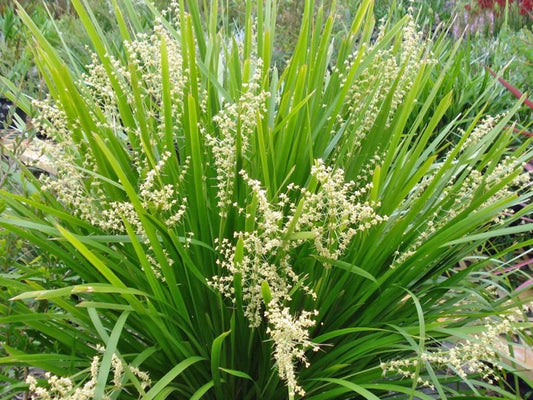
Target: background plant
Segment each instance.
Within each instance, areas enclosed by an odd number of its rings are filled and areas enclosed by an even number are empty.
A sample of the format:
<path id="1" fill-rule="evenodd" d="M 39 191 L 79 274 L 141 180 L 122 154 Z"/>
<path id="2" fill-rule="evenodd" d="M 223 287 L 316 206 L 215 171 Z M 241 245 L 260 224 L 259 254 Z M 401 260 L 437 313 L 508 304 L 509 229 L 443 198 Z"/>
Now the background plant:
<path id="1" fill-rule="evenodd" d="M 127 398 L 296 398 L 303 394 L 312 399 L 410 397 L 429 398 L 428 389 L 443 398 L 465 394 L 516 398 L 515 387 L 499 379 L 507 371 L 521 377 L 522 363 L 498 345 L 499 336 L 519 336 L 529 344 L 520 295 L 528 286 L 515 290 L 504 262 L 494 262 L 529 242 L 506 247 L 492 255 L 482 254 L 464 269 L 453 268 L 492 238 L 531 230 L 531 225 L 510 226 L 532 210 L 530 204 L 509 216 L 508 208 L 531 199 L 529 176 L 520 167 L 533 155 L 528 141 L 513 149 L 512 113 L 491 117 L 474 111 L 463 131 L 453 123 L 439 125 L 452 102 L 452 94 L 441 92 L 457 49 L 421 36 L 412 16 L 388 21 L 375 33 L 372 1 L 362 1 L 346 35 L 337 37 L 335 55 L 331 45 L 335 14 L 306 1 L 299 37 L 285 69 L 273 68 L 276 15 L 275 1 L 247 1 L 241 38 L 230 35 L 216 1 L 204 6 L 205 18 L 196 2 L 173 3 L 163 15 L 147 4 L 156 24 L 148 34 L 131 1 L 113 3 L 123 47 L 108 41 L 86 1 L 72 1 L 93 45 L 94 55 L 83 74 L 69 67 L 24 11 L 19 14 L 36 40 L 35 60 L 50 92 L 49 98 L 33 104 L 40 111 L 34 123 L 59 146 L 48 155 L 58 170 L 55 175 L 38 179 L 26 171 L 23 194 L 0 192 L 5 205 L 0 226 L 34 245 L 52 262 L 46 272 L 33 269 L 27 259 L 2 275 L 0 282 L 14 296 L 1 321 L 6 327 L 35 330 L 46 352 L 5 344 L 1 365 L 30 365 L 51 372 L 50 378 L 27 381 L 34 391 L 54 376 L 68 377 L 81 390 L 91 381 L 91 395 Z M 136 373 L 115 374 L 113 365 L 131 365 L 150 374 L 150 388 Z M 13 383 L 5 390 L 11 395 L 22 387 Z M 98 372 L 90 369 L 96 356 L 100 360 Z M 481 353 L 480 340 L 494 345 Z"/>

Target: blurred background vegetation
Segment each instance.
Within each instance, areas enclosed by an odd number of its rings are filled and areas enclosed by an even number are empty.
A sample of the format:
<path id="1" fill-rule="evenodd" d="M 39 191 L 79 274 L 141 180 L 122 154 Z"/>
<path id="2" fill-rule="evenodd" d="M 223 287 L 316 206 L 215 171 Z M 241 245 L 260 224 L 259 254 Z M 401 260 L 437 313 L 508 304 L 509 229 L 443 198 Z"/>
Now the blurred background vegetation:
<path id="1" fill-rule="evenodd" d="M 456 96 L 450 117 L 471 103 L 495 81 L 485 69 L 489 67 L 522 91 L 530 91 L 533 84 L 533 13 L 529 8 L 529 0 L 512 1 L 507 10 L 498 6 L 501 1 L 473 0 L 376 0 L 374 9 L 376 20 L 397 20 L 411 8 L 417 16 L 419 24 L 425 27 L 429 36 L 440 27 L 448 27 L 451 44 L 462 36 L 463 42 L 456 65 L 452 70 L 447 89 L 455 89 Z M 12 0 L 0 0 L 0 75 L 17 84 L 22 92 L 32 97 L 43 97 L 44 87 L 32 62 L 31 51 L 32 44 L 21 25 Z M 69 0 L 21 0 L 20 4 L 25 8 L 50 42 L 59 49 L 68 49 L 69 55 L 63 50 L 63 56 L 71 58 L 75 67 L 80 68 L 87 64 L 89 40 L 81 25 L 77 20 L 76 13 Z M 273 59 L 281 69 L 290 57 L 290 51 L 297 39 L 304 1 L 290 0 L 279 0 L 278 7 L 277 41 Z M 107 0 L 91 0 L 96 18 L 112 40 L 119 37 L 117 28 L 114 24 L 111 2 Z M 360 1 L 338 0 L 336 4 L 337 19 L 335 28 L 337 32 L 347 31 Z M 245 14 L 245 1 L 227 0 L 222 3 L 220 14 L 238 30 L 242 25 Z M 517 100 L 501 86 L 488 105 L 488 112 L 509 108 Z M 527 124 L 531 116 L 529 109 L 520 114 L 521 123 Z M 168 6 L 171 0 L 158 0 L 154 2 L 160 9 Z M 209 8 L 209 0 L 199 1 L 201 10 Z M 324 9 L 330 7 L 333 0 L 324 0 Z M 146 20 L 146 26 L 151 25 L 152 21 Z"/>

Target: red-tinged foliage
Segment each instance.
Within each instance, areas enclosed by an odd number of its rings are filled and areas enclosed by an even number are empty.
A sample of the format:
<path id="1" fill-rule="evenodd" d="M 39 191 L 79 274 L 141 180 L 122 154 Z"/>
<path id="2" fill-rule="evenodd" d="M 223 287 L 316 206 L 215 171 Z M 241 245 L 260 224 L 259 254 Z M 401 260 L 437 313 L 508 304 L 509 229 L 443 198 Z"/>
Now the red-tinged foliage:
<path id="1" fill-rule="evenodd" d="M 533 4 L 533 0 L 522 0 L 520 6 L 520 13 L 521 15 L 525 15 L 527 14 L 531 16 L 532 16 Z"/>
<path id="2" fill-rule="evenodd" d="M 482 9 L 492 9 L 494 6 L 494 0 L 476 0 L 477 6 Z"/>
<path id="3" fill-rule="evenodd" d="M 495 0 L 498 5 L 502 8 L 504 8 L 506 5 L 507 1 L 505 0 Z M 513 3 L 515 1 L 513 0 L 509 0 L 509 4 Z"/>
<path id="4" fill-rule="evenodd" d="M 527 136 L 533 137 L 533 133 L 523 130 L 517 128 L 513 128 L 513 130 L 515 133 L 519 133 Z"/>
<path id="5" fill-rule="evenodd" d="M 504 79 L 500 77 L 493 71 L 488 67 L 486 67 L 490 74 L 497 78 L 499 82 L 511 92 L 516 98 L 521 99 L 523 95 L 521 91 Z M 530 100 L 526 98 L 524 101 L 525 106 L 526 105 L 533 110 L 533 102 Z"/>
<path id="6" fill-rule="evenodd" d="M 494 7 L 497 3 L 502 8 L 506 6 L 507 0 L 476 0 L 476 2 L 477 6 L 481 9 L 494 9 Z M 513 3 L 515 1 L 513 0 L 508 0 L 509 4 Z"/>
<path id="7" fill-rule="evenodd" d="M 475 0 L 476 5 L 480 9 L 487 9 L 494 10 L 497 4 L 500 10 L 505 8 L 507 4 L 513 4 L 516 0 Z M 519 8 L 519 14 L 524 15 L 529 14 L 530 16 L 533 9 L 533 0 L 519 0 L 517 1 Z M 468 5 L 468 10 L 470 10 L 472 6 Z"/>
<path id="8" fill-rule="evenodd" d="M 533 258 L 529 258 L 519 263 L 515 264 L 500 271 L 497 271 L 493 272 L 497 275 L 501 275 L 503 273 L 507 273 L 514 270 L 521 269 L 530 265 L 532 265 L 533 267 Z M 533 283 L 533 280 L 528 282 Z"/>
<path id="9" fill-rule="evenodd" d="M 522 291 L 528 288 L 529 288 L 533 287 L 533 280 L 528 280 L 516 288 L 516 291 Z"/>

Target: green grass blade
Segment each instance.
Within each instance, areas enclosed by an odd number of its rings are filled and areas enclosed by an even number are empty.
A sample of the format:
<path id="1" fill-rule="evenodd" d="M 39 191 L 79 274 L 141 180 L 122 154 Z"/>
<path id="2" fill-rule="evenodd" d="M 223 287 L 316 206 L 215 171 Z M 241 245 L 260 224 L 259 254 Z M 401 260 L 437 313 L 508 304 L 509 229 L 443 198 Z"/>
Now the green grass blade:
<path id="1" fill-rule="evenodd" d="M 232 331 L 227 331 L 218 336 L 212 343 L 211 354 L 211 372 L 213 379 L 215 391 L 217 395 L 217 398 L 222 399 L 224 398 L 222 389 L 220 387 L 222 383 L 220 373 L 220 366 L 221 356 L 222 344 L 224 340 Z"/>
<path id="2" fill-rule="evenodd" d="M 118 319 L 106 343 L 106 347 L 103 355 L 98 374 L 94 395 L 95 398 L 103 398 L 108 379 L 109 372 L 110 372 L 113 355 L 115 355 L 122 331 L 123 331 L 126 321 L 130 313 L 128 312 L 123 312 Z"/>
<path id="3" fill-rule="evenodd" d="M 163 390 L 175 379 L 184 371 L 189 367 L 197 362 L 205 360 L 205 358 L 197 356 L 193 356 L 186 359 L 181 362 L 175 366 L 152 386 L 152 387 L 147 393 L 145 397 L 146 400 L 152 400 Z"/>
<path id="4" fill-rule="evenodd" d="M 378 397 L 366 389 L 361 386 L 351 382 L 343 379 L 329 378 L 318 378 L 317 380 L 331 383 L 342 386 L 356 393 L 364 398 L 368 400 L 379 400 L 379 397 Z"/>
<path id="5" fill-rule="evenodd" d="M 214 381 L 209 381 L 209 382 L 200 387 L 190 398 L 190 400 L 200 400 L 214 385 Z"/>

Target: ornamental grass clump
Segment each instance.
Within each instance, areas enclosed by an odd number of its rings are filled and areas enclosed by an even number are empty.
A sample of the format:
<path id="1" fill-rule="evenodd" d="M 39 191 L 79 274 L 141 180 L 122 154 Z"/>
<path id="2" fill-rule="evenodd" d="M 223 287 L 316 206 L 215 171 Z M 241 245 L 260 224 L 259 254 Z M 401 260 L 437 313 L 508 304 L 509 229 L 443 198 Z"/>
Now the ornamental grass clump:
<path id="1" fill-rule="evenodd" d="M 0 283 L 12 299 L 1 307 L 0 327 L 18 327 L 47 351 L 19 346 L 3 333 L 0 365 L 26 365 L 46 371 L 45 379 L 35 374 L 8 385 L 3 394 L 29 390 L 34 398 L 74 398 L 85 389 L 94 398 L 288 399 L 416 398 L 448 397 L 496 393 L 505 398 L 515 398 L 515 388 L 496 378 L 509 372 L 522 377 L 523 362 L 499 347 L 461 359 L 490 369 L 459 369 L 451 350 L 473 348 L 491 325 L 485 320 L 502 320 L 527 300 L 523 295 L 530 283 L 516 289 L 511 267 L 515 251 L 531 242 L 485 252 L 492 238 L 532 230 L 530 225 L 514 224 L 530 212 L 531 182 L 521 165 L 533 156 L 529 141 L 513 149 L 512 110 L 493 117 L 470 113 L 467 129 L 439 124 L 451 105 L 452 93 L 438 97 L 446 76 L 439 72 L 453 64 L 453 52 L 441 38 L 423 38 L 411 16 L 375 27 L 372 0 L 363 0 L 346 36 L 332 37 L 333 15 L 307 0 L 297 43 L 285 68 L 279 72 L 272 64 L 277 8 L 276 1 L 248 0 L 242 35 L 232 37 L 216 0 L 200 11 L 196 1 L 173 1 L 165 13 L 146 3 L 155 23 L 150 28 L 138 18 L 132 1 L 112 2 L 124 46 L 110 46 L 85 0 L 71 0 L 93 43 L 92 61 L 83 74 L 73 73 L 21 8 L 19 14 L 35 39 L 34 56 L 50 92 L 49 98 L 32 104 L 37 110 L 35 125 L 56 147 L 44 153 L 56 173 L 36 178 L 26 170 L 22 195 L 0 190 L 2 209 L 0 227 L 35 246 L 52 263 L 36 271 L 20 263 L 0 275 Z M 524 314 L 508 328 L 494 331 L 506 345 L 516 338 L 531 344 L 527 319 Z M 475 260 L 459 268 L 464 259 Z M 517 204 L 527 204 L 512 214 Z"/>

